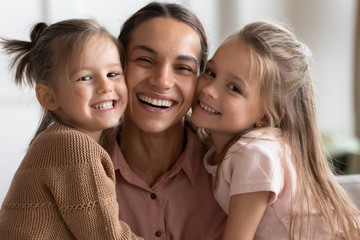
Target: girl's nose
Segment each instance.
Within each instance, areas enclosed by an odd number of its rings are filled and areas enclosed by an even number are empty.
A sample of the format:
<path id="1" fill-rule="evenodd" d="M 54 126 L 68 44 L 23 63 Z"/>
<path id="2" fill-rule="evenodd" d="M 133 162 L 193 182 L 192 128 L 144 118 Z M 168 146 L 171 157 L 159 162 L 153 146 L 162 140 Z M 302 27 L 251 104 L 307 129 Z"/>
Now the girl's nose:
<path id="1" fill-rule="evenodd" d="M 112 85 L 108 79 L 106 78 L 102 78 L 99 83 L 99 85 L 96 91 L 98 95 L 99 94 L 104 94 L 109 93 L 113 91 L 112 86 Z"/>
<path id="2" fill-rule="evenodd" d="M 216 99 L 218 97 L 218 93 L 217 88 L 218 88 L 215 84 L 213 80 L 212 82 L 211 82 L 205 86 L 203 87 L 202 92 L 206 95 L 212 98 Z"/>

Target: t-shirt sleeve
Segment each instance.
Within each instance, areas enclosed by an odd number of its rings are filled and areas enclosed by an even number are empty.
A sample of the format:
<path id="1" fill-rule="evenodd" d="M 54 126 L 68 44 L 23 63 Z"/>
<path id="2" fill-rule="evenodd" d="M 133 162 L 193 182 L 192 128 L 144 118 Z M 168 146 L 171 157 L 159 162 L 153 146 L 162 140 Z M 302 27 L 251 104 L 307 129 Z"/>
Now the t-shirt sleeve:
<path id="1" fill-rule="evenodd" d="M 278 144 L 276 142 L 269 140 L 254 140 L 254 141 L 244 146 L 240 144 L 234 144 L 229 150 L 221 166 L 223 176 L 230 186 L 230 196 L 239 194 L 263 191 L 267 191 L 271 192 L 269 197 L 268 204 L 271 204 L 275 202 L 284 185 L 284 173 L 281 161 L 281 151 Z"/>

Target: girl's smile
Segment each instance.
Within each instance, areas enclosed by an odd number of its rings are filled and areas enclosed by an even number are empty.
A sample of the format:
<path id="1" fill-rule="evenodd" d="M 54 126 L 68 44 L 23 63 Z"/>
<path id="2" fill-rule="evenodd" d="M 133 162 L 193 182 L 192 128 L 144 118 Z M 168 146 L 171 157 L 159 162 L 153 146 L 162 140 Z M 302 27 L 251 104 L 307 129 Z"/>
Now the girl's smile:
<path id="1" fill-rule="evenodd" d="M 205 103 L 199 100 L 198 104 L 199 104 L 198 106 L 205 111 L 212 114 L 221 114 L 220 112 L 216 111 L 216 110 Z"/>
<path id="2" fill-rule="evenodd" d="M 127 101 L 127 90 L 120 60 L 120 56 L 117 47 L 109 38 L 94 36 L 87 41 L 79 56 L 69 64 L 69 77 L 65 74 L 60 75 L 61 78 L 68 78 L 69 82 L 58 86 L 55 95 L 58 106 L 55 112 L 66 123 L 92 136 L 94 135 L 98 136 L 101 131 L 116 125 L 125 109 Z"/>
<path id="3" fill-rule="evenodd" d="M 257 77 L 256 66 L 251 61 L 251 53 L 248 46 L 236 38 L 231 38 L 221 45 L 213 57 L 207 64 L 205 72 L 199 77 L 196 96 L 193 107 L 191 120 L 198 127 L 205 128 L 211 133 L 213 141 L 218 144 L 219 150 L 227 142 L 236 135 L 244 131 L 254 127 L 255 123 L 264 117 L 264 111 L 263 100 L 260 94 L 260 83 Z"/>

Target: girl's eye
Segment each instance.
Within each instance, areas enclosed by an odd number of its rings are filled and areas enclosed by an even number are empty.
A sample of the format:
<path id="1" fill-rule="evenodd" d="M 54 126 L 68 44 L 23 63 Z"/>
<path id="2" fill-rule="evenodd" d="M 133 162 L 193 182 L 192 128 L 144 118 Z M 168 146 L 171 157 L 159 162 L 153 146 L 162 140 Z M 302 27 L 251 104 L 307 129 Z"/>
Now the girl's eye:
<path id="1" fill-rule="evenodd" d="M 230 90 L 236 93 L 242 94 L 242 93 L 241 89 L 237 87 L 237 86 L 233 84 L 229 84 L 229 86 L 228 86 Z"/>
<path id="2" fill-rule="evenodd" d="M 117 76 L 121 74 L 117 73 L 111 72 L 113 73 L 109 73 L 108 72 L 107 77 L 112 78 L 116 77 Z"/>
<path id="3" fill-rule="evenodd" d="M 213 78 L 216 78 L 216 74 L 211 70 L 210 69 L 206 69 L 205 71 L 205 75 L 206 74 Z"/>
<path id="4" fill-rule="evenodd" d="M 90 76 L 85 76 L 81 77 L 78 79 L 76 80 L 79 81 L 88 81 L 92 79 Z"/>

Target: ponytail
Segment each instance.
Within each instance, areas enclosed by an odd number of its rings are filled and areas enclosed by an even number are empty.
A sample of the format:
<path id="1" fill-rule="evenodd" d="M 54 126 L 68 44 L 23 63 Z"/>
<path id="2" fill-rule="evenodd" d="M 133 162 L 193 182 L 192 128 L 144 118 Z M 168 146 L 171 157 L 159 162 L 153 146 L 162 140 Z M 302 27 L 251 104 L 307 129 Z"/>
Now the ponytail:
<path id="1" fill-rule="evenodd" d="M 12 40 L 1 38 L 2 41 L 0 42 L 3 46 L 3 47 L 7 54 L 14 54 L 12 61 L 11 59 L 10 68 L 12 69 L 16 67 L 15 72 L 15 83 L 18 85 L 27 85 L 33 88 L 36 84 L 36 80 L 32 77 L 31 58 L 31 51 L 35 45 L 38 40 L 41 33 L 47 25 L 44 23 L 37 23 L 33 28 L 30 35 L 31 41 Z"/>

